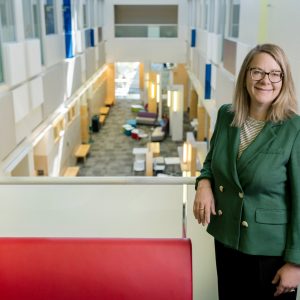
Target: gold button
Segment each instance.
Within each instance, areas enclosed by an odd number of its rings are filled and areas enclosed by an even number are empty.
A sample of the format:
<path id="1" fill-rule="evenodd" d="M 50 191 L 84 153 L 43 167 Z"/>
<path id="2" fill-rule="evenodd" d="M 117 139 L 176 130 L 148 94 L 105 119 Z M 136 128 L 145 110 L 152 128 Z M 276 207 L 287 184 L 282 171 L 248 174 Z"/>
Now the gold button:
<path id="1" fill-rule="evenodd" d="M 222 210 L 218 210 L 218 215 L 221 216 L 222 216 L 223 213 Z"/>
<path id="2" fill-rule="evenodd" d="M 224 191 L 224 187 L 222 185 L 220 186 L 219 187 L 220 192 L 223 192 Z"/>
<path id="3" fill-rule="evenodd" d="M 238 194 L 241 199 L 243 199 L 244 195 L 242 192 L 238 192 L 240 193 Z"/>
<path id="4" fill-rule="evenodd" d="M 242 223 L 241 223 L 243 227 L 249 228 L 248 227 L 248 223 L 246 221 L 242 221 Z"/>

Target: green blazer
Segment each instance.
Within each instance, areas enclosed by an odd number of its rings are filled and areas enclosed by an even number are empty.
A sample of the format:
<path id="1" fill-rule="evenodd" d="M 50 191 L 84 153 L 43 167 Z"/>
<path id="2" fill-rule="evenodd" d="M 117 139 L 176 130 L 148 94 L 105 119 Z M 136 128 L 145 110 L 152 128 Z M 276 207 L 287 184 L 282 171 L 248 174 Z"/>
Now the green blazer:
<path id="1" fill-rule="evenodd" d="M 212 217 L 207 230 L 217 240 L 228 246 L 248 254 L 256 255 L 283 256 L 286 261 L 300 264 L 300 117 L 296 115 L 292 118 L 286 121 L 278 123 L 267 122 L 263 129 L 256 138 L 241 155 L 240 159 L 237 160 L 240 138 L 240 128 L 230 126 L 234 115 L 230 110 L 230 105 L 223 105 L 218 113 L 215 129 L 211 141 L 210 148 L 200 174 L 196 181 L 196 187 L 200 179 L 206 178 L 211 181 L 215 200 L 217 215 Z"/>

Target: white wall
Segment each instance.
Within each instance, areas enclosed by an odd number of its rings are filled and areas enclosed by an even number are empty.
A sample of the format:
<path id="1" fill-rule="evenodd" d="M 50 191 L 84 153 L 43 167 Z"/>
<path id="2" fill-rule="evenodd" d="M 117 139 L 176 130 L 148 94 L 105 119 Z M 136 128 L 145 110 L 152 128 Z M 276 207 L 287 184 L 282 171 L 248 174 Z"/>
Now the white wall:
<path id="1" fill-rule="evenodd" d="M 241 0 L 240 11 L 240 17 L 239 36 L 238 40 L 243 43 L 250 44 L 255 46 L 258 42 L 259 33 L 260 19 L 261 14 L 260 9 L 262 5 L 260 3 L 264 1 L 256 0 L 243 0 L 242 2 Z"/>
<path id="2" fill-rule="evenodd" d="M 300 48 L 300 37 L 299 33 L 300 23 L 299 13 L 300 9 L 300 2 L 296 0 L 281 1 L 279 0 L 273 0 L 268 7 L 268 14 L 267 31 L 268 41 L 279 44 L 285 51 L 288 56 L 291 65 L 297 93 L 298 102 L 300 107 L 300 60 L 299 56 Z"/>

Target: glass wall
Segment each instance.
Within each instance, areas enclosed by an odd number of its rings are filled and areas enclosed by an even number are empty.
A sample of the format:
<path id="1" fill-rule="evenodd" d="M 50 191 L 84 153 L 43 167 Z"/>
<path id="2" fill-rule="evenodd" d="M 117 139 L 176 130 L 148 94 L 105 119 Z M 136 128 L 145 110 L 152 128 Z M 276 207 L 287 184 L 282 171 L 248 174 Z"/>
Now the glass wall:
<path id="1" fill-rule="evenodd" d="M 9 42 L 14 41 L 16 40 L 15 29 L 14 11 L 13 6 L 13 2 L 10 0 L 0 0 L 0 12 L 1 32 L 1 36 L 2 42 Z"/>
<path id="2" fill-rule="evenodd" d="M 0 53 L 0 82 L 4 82 L 3 69 L 3 65 L 1 47 L 2 49 L 2 43 L 15 41 L 16 40 L 14 15 L 13 2 L 10 0 L 0 0 Z"/>
<path id="3" fill-rule="evenodd" d="M 239 34 L 239 25 L 240 7 L 240 0 L 232 0 L 230 10 L 230 18 L 229 37 L 238 38 Z"/>
<path id="4" fill-rule="evenodd" d="M 56 11 L 55 6 L 56 8 L 56 0 L 45 0 L 44 3 L 44 9 L 45 21 L 46 35 L 54 34 L 57 33 L 57 28 Z"/>
<path id="5" fill-rule="evenodd" d="M 36 0 L 22 0 L 23 4 L 24 27 L 25 38 L 27 39 L 34 38 L 39 38 L 40 36 L 39 27 L 40 29 L 39 22 L 38 5 L 38 1 Z"/>

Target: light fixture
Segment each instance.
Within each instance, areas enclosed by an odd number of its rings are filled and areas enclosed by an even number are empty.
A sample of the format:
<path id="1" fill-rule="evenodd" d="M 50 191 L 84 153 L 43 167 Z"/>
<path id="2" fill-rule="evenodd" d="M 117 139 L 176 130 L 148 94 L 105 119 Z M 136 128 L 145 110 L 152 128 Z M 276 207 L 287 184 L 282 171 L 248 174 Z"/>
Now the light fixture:
<path id="1" fill-rule="evenodd" d="M 183 163 L 187 163 L 188 161 L 188 144 L 185 142 L 183 145 Z"/>
<path id="2" fill-rule="evenodd" d="M 178 91 L 173 91 L 172 94 L 172 101 L 173 111 L 176 112 L 178 111 L 179 107 L 179 98 Z"/>
<path id="3" fill-rule="evenodd" d="M 145 83 L 147 90 L 149 87 L 149 74 L 147 71 L 145 74 Z"/>
<path id="4" fill-rule="evenodd" d="M 157 74 L 156 77 L 156 82 L 158 86 L 160 83 L 160 74 Z"/>
<path id="5" fill-rule="evenodd" d="M 155 97 L 155 86 L 153 82 L 150 83 L 151 87 L 151 95 L 150 95 L 153 100 Z"/>
<path id="6" fill-rule="evenodd" d="M 167 106 L 170 107 L 171 106 L 172 98 L 172 92 L 173 91 L 169 90 L 167 92 Z"/>
<path id="7" fill-rule="evenodd" d="M 161 98 L 160 85 L 160 74 L 157 74 L 156 79 L 156 99 L 157 103 L 160 103 Z"/>

